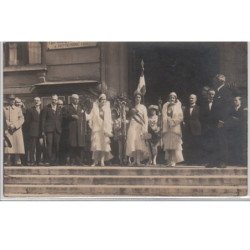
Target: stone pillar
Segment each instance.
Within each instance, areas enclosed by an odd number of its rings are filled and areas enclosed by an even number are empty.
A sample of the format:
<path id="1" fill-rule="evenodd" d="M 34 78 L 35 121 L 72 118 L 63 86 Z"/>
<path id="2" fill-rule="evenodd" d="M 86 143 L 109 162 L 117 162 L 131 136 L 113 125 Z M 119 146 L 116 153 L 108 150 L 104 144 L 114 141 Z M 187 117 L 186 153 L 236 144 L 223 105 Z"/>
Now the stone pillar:
<path id="1" fill-rule="evenodd" d="M 29 64 L 33 65 L 34 64 L 41 64 L 41 43 L 39 42 L 29 42 L 28 44 L 29 60 Z"/>
<path id="2" fill-rule="evenodd" d="M 101 47 L 101 80 L 103 88 L 107 88 L 107 94 L 112 97 L 113 96 L 118 95 L 123 93 L 127 94 L 128 88 L 128 60 L 127 43 L 112 42 L 110 43 L 103 43 Z"/>
<path id="3" fill-rule="evenodd" d="M 17 53 L 17 43 L 9 43 L 9 65 L 12 66 L 13 66 L 18 64 Z"/>
<path id="4" fill-rule="evenodd" d="M 225 74 L 227 82 L 230 84 L 236 84 L 241 88 L 246 88 L 247 86 L 247 43 L 240 42 L 230 42 L 226 43 L 221 43 L 219 44 L 220 52 L 220 73 Z"/>

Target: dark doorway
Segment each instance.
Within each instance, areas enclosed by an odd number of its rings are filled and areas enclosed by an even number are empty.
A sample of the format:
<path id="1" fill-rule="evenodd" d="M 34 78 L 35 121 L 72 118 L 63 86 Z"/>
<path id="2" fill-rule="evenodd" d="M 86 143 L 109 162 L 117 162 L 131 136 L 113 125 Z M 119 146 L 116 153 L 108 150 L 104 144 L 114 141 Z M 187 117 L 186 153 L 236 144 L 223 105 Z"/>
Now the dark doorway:
<path id="1" fill-rule="evenodd" d="M 133 97 L 133 91 L 136 89 L 141 71 L 141 60 L 143 59 L 144 63 L 147 92 L 145 96 L 145 105 L 157 104 L 159 98 L 162 98 L 163 102 L 165 102 L 169 93 L 175 91 L 183 104 L 185 105 L 188 99 L 188 96 L 192 93 L 197 94 L 200 98 L 202 89 L 205 86 L 210 85 L 213 78 L 219 71 L 219 50 L 216 43 L 178 42 L 161 42 L 155 43 L 147 42 L 129 43 L 130 55 L 130 86 L 131 86 L 129 95 Z"/>

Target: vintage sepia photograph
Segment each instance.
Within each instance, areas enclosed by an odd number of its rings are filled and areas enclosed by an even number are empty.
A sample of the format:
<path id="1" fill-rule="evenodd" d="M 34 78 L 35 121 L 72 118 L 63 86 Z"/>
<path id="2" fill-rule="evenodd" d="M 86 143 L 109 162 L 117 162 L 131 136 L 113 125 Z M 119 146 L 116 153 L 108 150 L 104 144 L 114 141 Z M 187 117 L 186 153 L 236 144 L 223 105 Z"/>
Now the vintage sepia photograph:
<path id="1" fill-rule="evenodd" d="M 12 198 L 101 197 L 239 197 L 248 195 L 247 161 L 248 79 L 248 42 L 72 42 L 68 41 L 52 42 L 25 42 L 2 42 L 3 83 L 2 104 L 3 150 L 2 161 L 3 181 L 2 185 L 4 199 Z"/>

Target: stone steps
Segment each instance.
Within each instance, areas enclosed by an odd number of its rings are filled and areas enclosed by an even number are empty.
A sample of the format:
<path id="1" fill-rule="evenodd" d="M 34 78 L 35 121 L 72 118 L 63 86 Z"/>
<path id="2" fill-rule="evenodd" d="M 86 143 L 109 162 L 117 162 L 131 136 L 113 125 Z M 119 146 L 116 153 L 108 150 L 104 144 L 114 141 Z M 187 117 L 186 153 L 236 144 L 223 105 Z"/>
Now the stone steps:
<path id="1" fill-rule="evenodd" d="M 5 177 L 5 184 L 23 184 L 46 185 L 108 185 L 172 185 L 197 186 L 201 185 L 206 186 L 218 186 L 222 185 L 227 186 L 237 186 L 241 185 L 246 186 L 247 184 L 247 176 L 221 176 L 223 175 L 215 176 L 144 176 L 108 176 L 94 175 L 90 176 L 68 175 L 69 176 L 63 175 L 11 175 Z"/>
<path id="2" fill-rule="evenodd" d="M 124 196 L 242 196 L 247 195 L 247 187 L 245 186 L 236 187 L 214 186 L 158 186 L 136 185 L 125 185 L 121 186 L 113 185 L 47 185 L 10 185 L 8 184 L 4 186 L 4 192 L 7 197 L 16 197 L 20 196 L 25 197 L 32 197 L 36 196 L 40 197 L 52 196 L 59 197 L 82 196 Z"/>
<path id="3" fill-rule="evenodd" d="M 222 196 L 226 197 L 235 196 L 243 196 L 247 195 L 247 168 L 243 167 L 228 167 L 223 169 L 213 168 L 205 168 L 201 166 L 196 166 L 192 167 L 186 166 L 179 166 L 172 168 L 167 168 L 163 166 L 131 167 L 116 166 L 96 167 L 57 166 L 53 167 L 37 167 L 4 167 L 4 196 L 9 197 L 102 197 L 106 196 L 111 197 L 123 196 L 128 197 L 133 197 L 152 196 L 156 197 L 169 196 L 213 196 Z"/>
<path id="4" fill-rule="evenodd" d="M 54 167 L 42 167 L 4 167 L 4 175 L 67 175 L 116 175 L 127 175 L 125 176 L 132 175 L 139 176 L 143 175 L 147 176 L 156 175 L 180 175 L 185 176 L 208 175 L 230 175 L 234 176 L 239 175 L 247 175 L 247 167 L 229 167 L 221 169 L 217 168 L 193 167 L 186 167 L 184 166 L 172 168 L 168 168 L 163 166 L 161 167 L 118 167 L 120 166 L 114 167 L 77 167 L 60 167 L 62 166 Z"/>

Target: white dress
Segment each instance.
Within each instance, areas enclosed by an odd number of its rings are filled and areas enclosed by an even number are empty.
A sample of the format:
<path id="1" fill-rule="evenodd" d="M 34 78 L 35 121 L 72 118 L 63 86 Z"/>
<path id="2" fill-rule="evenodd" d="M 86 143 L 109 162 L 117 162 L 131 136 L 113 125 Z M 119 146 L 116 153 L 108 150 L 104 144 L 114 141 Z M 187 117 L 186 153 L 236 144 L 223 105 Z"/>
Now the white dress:
<path id="1" fill-rule="evenodd" d="M 176 101 L 178 102 L 173 105 L 172 105 L 168 102 L 163 105 L 162 113 L 163 123 L 163 148 L 165 152 L 165 159 L 169 160 L 168 150 L 173 150 L 174 152 L 173 158 L 172 160 L 176 163 L 184 161 L 182 151 L 182 138 L 181 123 L 183 120 L 183 112 L 182 110 L 180 101 Z"/>
<path id="2" fill-rule="evenodd" d="M 100 161 L 101 159 L 102 154 L 104 153 L 104 160 L 107 161 L 113 158 L 112 154 L 111 153 L 110 141 L 110 137 L 112 137 L 112 123 L 111 116 L 110 103 L 107 101 L 104 106 L 105 107 L 100 108 L 97 101 L 94 103 L 90 114 L 88 116 L 86 113 L 86 118 L 89 122 L 89 125 L 92 131 L 91 134 L 91 151 L 93 152 L 92 157 L 92 159 L 96 161 Z"/>
<path id="3" fill-rule="evenodd" d="M 139 151 L 141 154 L 141 160 L 143 160 L 149 158 L 149 149 L 144 138 L 143 139 L 143 134 L 148 131 L 148 121 L 147 110 L 145 106 L 141 104 L 135 105 L 135 109 L 137 113 L 137 115 L 133 115 L 130 121 L 130 122 L 127 135 L 126 148 L 126 155 L 131 157 L 135 157 L 135 153 Z"/>

